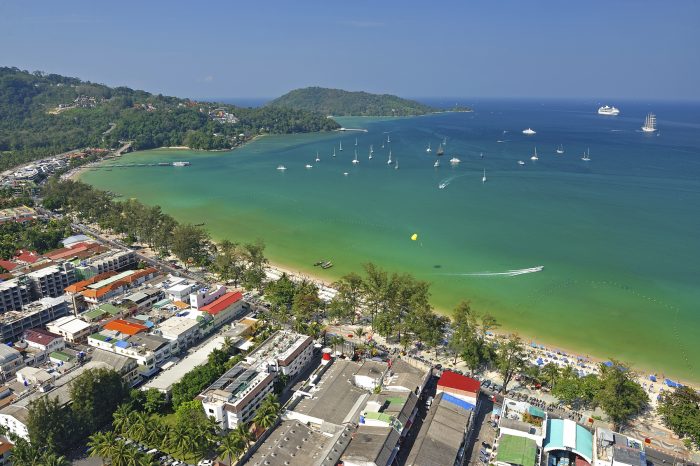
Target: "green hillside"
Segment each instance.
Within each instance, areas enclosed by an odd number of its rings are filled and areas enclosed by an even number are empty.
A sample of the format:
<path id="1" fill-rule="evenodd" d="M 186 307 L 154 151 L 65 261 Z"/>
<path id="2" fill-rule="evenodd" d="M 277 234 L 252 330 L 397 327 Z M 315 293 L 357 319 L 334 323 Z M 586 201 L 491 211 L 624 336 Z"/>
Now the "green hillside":
<path id="1" fill-rule="evenodd" d="M 309 87 L 301 89 L 294 90 L 270 102 L 266 106 L 319 112 L 325 115 L 342 116 L 406 116 L 421 115 L 438 111 L 438 109 L 410 100 L 387 94 L 373 94 L 365 92 L 355 92 L 317 87 Z"/>
<path id="2" fill-rule="evenodd" d="M 211 102 L 201 102 L 153 94 L 124 87 L 110 87 L 60 75 L 24 71 L 17 68 L 0 67 L 0 170 L 40 158 L 79 148 L 90 147 L 115 148 L 124 140 L 133 141 L 134 149 L 148 149 L 157 147 L 185 145 L 195 149 L 219 149 L 233 147 L 258 134 L 312 132 L 336 129 L 340 126 L 323 114 L 299 109 L 265 107 L 252 109 Z"/>

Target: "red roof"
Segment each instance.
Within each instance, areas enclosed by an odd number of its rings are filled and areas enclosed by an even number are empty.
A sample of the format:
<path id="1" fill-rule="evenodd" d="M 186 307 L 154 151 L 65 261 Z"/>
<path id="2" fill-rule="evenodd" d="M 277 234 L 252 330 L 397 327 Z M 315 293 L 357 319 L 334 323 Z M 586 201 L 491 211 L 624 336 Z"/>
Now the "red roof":
<path id="1" fill-rule="evenodd" d="M 20 265 L 16 263 L 11 261 L 5 260 L 0 260 L 0 267 L 1 267 L 8 271 L 11 271 Z"/>
<path id="2" fill-rule="evenodd" d="M 438 382 L 438 388 L 442 387 L 465 391 L 472 393 L 478 393 L 480 390 L 480 381 L 456 373 L 448 370 L 444 370 Z"/>
<path id="3" fill-rule="evenodd" d="M 53 341 L 59 338 L 63 338 L 61 336 L 47 331 L 39 328 L 35 329 L 30 329 L 25 332 L 24 340 L 30 342 L 45 346 L 49 344 Z"/>
<path id="4" fill-rule="evenodd" d="M 206 306 L 199 309 L 212 315 L 216 315 L 234 304 L 242 299 L 242 294 L 239 290 L 235 292 L 230 292 L 225 294 Z"/>
<path id="5" fill-rule="evenodd" d="M 147 327 L 142 325 L 129 322 L 122 319 L 116 319 L 109 322 L 104 326 L 105 329 L 117 331 L 124 334 L 133 335 L 147 330 Z"/>
<path id="6" fill-rule="evenodd" d="M 40 257 L 36 251 L 18 250 L 18 255 L 14 258 L 20 261 L 32 264 L 36 262 Z"/>

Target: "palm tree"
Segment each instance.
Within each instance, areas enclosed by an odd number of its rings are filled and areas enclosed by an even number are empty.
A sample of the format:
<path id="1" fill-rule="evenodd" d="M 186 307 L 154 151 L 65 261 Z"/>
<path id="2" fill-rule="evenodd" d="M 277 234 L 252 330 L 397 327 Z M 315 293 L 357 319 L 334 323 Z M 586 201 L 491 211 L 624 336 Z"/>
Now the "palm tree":
<path id="1" fill-rule="evenodd" d="M 245 442 L 232 432 L 222 439 L 220 445 L 218 449 L 218 453 L 223 457 L 227 456 L 229 461 L 229 465 L 233 465 L 233 458 L 238 459 L 245 450 Z"/>
<path id="2" fill-rule="evenodd" d="M 121 434 L 122 433 L 126 432 L 131 423 L 131 418 L 133 411 L 131 407 L 127 404 L 120 404 L 117 408 L 113 414 L 113 420 L 112 424 L 115 431 Z"/>
<path id="3" fill-rule="evenodd" d="M 353 332 L 356 337 L 360 340 L 365 336 L 366 332 L 364 328 L 362 327 L 356 327 Z"/>
<path id="4" fill-rule="evenodd" d="M 274 425 L 277 419 L 278 415 L 277 413 L 270 411 L 259 409 L 253 419 L 255 425 L 262 428 L 266 430 Z"/>
<path id="5" fill-rule="evenodd" d="M 16 466 L 37 466 L 41 464 L 42 456 L 38 448 L 31 445 L 25 440 L 21 438 L 18 438 L 12 450 L 12 464 Z"/>
<path id="6" fill-rule="evenodd" d="M 543 366 L 541 373 L 544 377 L 550 388 L 553 387 L 560 374 L 558 366 L 550 362 Z"/>
<path id="7" fill-rule="evenodd" d="M 149 424 L 150 416 L 144 412 L 137 412 L 132 415 L 131 424 L 128 428 L 128 433 L 130 438 L 140 442 L 144 441 L 147 436 Z"/>
<path id="8" fill-rule="evenodd" d="M 278 414 L 281 408 L 278 398 L 273 393 L 269 393 L 265 398 L 261 404 L 260 409 L 264 410 Z"/>
<path id="9" fill-rule="evenodd" d="M 178 423 L 169 430 L 166 442 L 170 448 L 185 455 L 190 446 L 191 434 L 190 436 L 189 426 L 181 423 Z"/>
<path id="10" fill-rule="evenodd" d="M 118 441 L 114 432 L 112 431 L 108 431 L 106 432 L 97 432 L 91 435 L 88 440 L 89 456 L 102 458 L 104 464 L 104 459 L 111 457 L 113 449 Z"/>
<path id="11" fill-rule="evenodd" d="M 236 427 L 231 433 L 236 438 L 240 439 L 247 448 L 252 442 L 254 438 L 254 434 L 251 432 L 249 424 L 245 423 L 239 423 Z"/>
<path id="12" fill-rule="evenodd" d="M 148 445 L 155 448 L 160 448 L 167 433 L 166 426 L 162 423 L 158 417 L 154 417 L 149 419 L 146 423 L 146 432 L 142 440 Z"/>
<path id="13" fill-rule="evenodd" d="M 45 452 L 42 456 L 41 461 L 41 466 L 70 466 L 71 463 L 64 456 L 60 456 L 49 452 Z"/>
<path id="14" fill-rule="evenodd" d="M 130 445 L 126 445 L 124 441 L 116 441 L 116 443 L 114 444 L 109 456 L 112 466 L 130 466 L 134 462 L 136 457 L 137 451 L 134 447 Z"/>

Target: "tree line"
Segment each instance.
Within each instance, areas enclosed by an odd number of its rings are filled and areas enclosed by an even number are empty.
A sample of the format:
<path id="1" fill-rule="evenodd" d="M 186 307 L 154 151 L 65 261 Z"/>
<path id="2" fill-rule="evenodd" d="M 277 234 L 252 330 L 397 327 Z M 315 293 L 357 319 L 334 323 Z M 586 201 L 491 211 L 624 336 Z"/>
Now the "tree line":
<path id="1" fill-rule="evenodd" d="M 218 103 L 197 102 L 149 93 L 124 87 L 112 87 L 39 71 L 32 73 L 15 68 L 0 66 L 0 170 L 48 156 L 84 147 L 117 148 L 120 140 L 132 140 L 134 149 L 147 149 L 164 146 L 187 145 L 196 149 L 219 149 L 230 148 L 255 135 L 267 133 L 289 133 L 331 130 L 340 127 L 337 123 L 316 112 L 303 110 L 268 108 L 244 108 Z M 209 110 L 220 107 L 238 118 L 237 123 L 223 123 L 209 117 Z M 89 105 L 52 112 L 59 104 L 71 104 L 79 96 L 96 99 Z"/>
<path id="2" fill-rule="evenodd" d="M 52 220 L 47 221 L 41 220 L 36 220 L 24 223 L 12 222 L 7 222 L 0 224 L 0 258 L 5 259 L 12 259 L 20 249 L 35 251 L 41 254 L 54 249 L 61 247 L 61 240 L 66 237 L 72 234 L 70 226 L 70 222 L 63 220 Z"/>

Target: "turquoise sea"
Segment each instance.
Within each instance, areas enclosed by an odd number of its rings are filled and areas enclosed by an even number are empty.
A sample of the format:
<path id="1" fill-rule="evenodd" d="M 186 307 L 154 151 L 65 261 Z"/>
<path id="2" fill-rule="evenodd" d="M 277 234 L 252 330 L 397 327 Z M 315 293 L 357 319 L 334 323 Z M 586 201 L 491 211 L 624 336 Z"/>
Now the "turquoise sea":
<path id="1" fill-rule="evenodd" d="M 392 271 L 406 271 L 431 282 L 434 306 L 447 314 L 461 299 L 471 300 L 474 309 L 494 314 L 505 329 L 517 331 L 532 340 L 604 358 L 614 357 L 650 371 L 691 382 L 700 381 L 700 104 L 614 102 L 623 112 L 617 117 L 598 116 L 596 102 L 477 101 L 473 113 L 448 113 L 400 119 L 342 118 L 341 125 L 367 129 L 367 133 L 335 133 L 266 137 L 233 152 L 201 152 L 160 150 L 129 154 L 121 162 L 190 160 L 191 167 L 102 168 L 86 172 L 81 179 L 97 186 L 151 204 L 157 204 L 180 220 L 205 224 L 214 238 L 245 241 L 264 238 L 271 261 L 328 278 L 360 270 L 363 263 L 373 261 Z M 659 131 L 651 135 L 639 130 L 648 111 L 657 113 Z M 333 260 L 334 267 L 324 272 L 312 266 L 319 259 Z M 433 167 L 438 147 L 447 138 L 439 168 Z M 400 168 L 387 164 L 389 149 Z M 529 126 L 537 132 L 530 137 L 521 133 Z M 585 150 L 590 150 L 590 162 L 580 160 Z M 453 156 L 462 160 L 457 166 L 448 162 Z M 351 164 L 356 148 L 360 164 Z M 540 160 L 529 160 L 536 147 Z M 540 272 L 517 273 L 541 266 Z M 372 160 L 368 159 L 370 144 L 375 149 Z M 554 153 L 560 143 L 565 154 Z"/>

